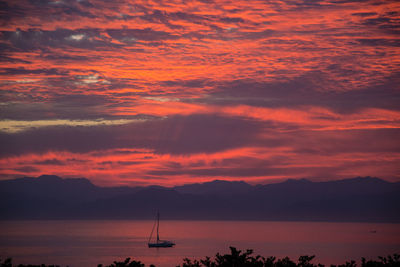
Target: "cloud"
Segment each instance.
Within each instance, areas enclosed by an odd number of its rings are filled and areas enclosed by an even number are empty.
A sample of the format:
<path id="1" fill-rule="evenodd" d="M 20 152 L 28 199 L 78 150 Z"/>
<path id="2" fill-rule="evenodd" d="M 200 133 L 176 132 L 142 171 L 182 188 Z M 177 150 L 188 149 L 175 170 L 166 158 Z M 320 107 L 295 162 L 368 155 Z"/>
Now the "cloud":
<path id="1" fill-rule="evenodd" d="M 4 25 L 12 19 L 18 17 L 23 17 L 24 13 L 24 9 L 16 4 L 11 2 L 9 3 L 5 1 L 0 1 L 0 22 L 3 26 Z"/>
<path id="2" fill-rule="evenodd" d="M 92 74 L 88 75 L 79 75 L 75 77 L 80 81 L 77 83 L 82 84 L 89 84 L 89 85 L 97 83 L 105 84 L 109 84 L 111 83 L 107 80 L 103 78 L 102 78 L 97 74 Z"/>
<path id="3" fill-rule="evenodd" d="M 77 1 L 0 1 L 0 60 L 4 63 L 0 71 L 0 123 L 4 129 L 0 134 L 2 165 L 9 166 L 1 171 L 10 175 L 23 174 L 21 167 L 30 166 L 40 172 L 46 169 L 70 175 L 85 171 L 92 163 L 92 176 L 107 181 L 144 177 L 142 181 L 181 183 L 190 178 L 200 177 L 206 181 L 207 176 L 225 179 L 248 176 L 258 180 L 296 175 L 322 176 L 325 171 L 340 176 L 357 172 L 373 175 L 380 167 L 387 177 L 397 177 L 395 166 L 397 162 L 400 90 L 399 59 L 399 9 L 396 1 L 327 0 L 305 1 L 195 1 L 190 4 L 156 1 Z M 74 158 L 83 162 L 67 161 Z"/>
<path id="4" fill-rule="evenodd" d="M 361 44 L 362 45 L 366 45 L 375 47 L 388 46 L 399 47 L 400 45 L 400 40 L 396 39 L 388 39 L 370 38 L 360 38 L 355 40 Z"/>
<path id="5" fill-rule="evenodd" d="M 173 40 L 179 38 L 180 37 L 176 36 L 164 31 L 157 31 L 150 28 L 145 28 L 147 29 L 108 29 L 107 32 L 111 37 L 118 40 L 122 42 L 133 42 L 138 40 L 149 41 Z"/>
<path id="6" fill-rule="evenodd" d="M 86 37 L 86 35 L 84 34 L 76 34 L 72 35 L 68 37 L 66 38 L 70 40 L 80 41 Z"/>
<path id="7" fill-rule="evenodd" d="M 24 167 L 19 167 L 12 169 L 15 171 L 22 173 L 27 173 L 27 174 L 31 173 L 35 173 L 40 170 L 39 169 L 32 166 L 22 166 Z"/>
<path id="8" fill-rule="evenodd" d="M 354 16 L 365 17 L 375 16 L 379 14 L 375 12 L 358 12 L 356 13 L 351 14 Z"/>
<path id="9" fill-rule="evenodd" d="M 30 74 L 38 75 L 42 74 L 49 75 L 65 75 L 69 73 L 65 70 L 53 68 L 47 69 L 38 68 L 32 69 L 27 69 L 23 67 L 18 67 L 20 68 L 1 68 L 0 71 L 0 75 L 32 75 Z"/>
<path id="10" fill-rule="evenodd" d="M 397 12 L 393 13 L 387 13 L 383 15 L 379 15 L 378 17 L 371 18 L 367 18 L 362 21 L 362 24 L 367 26 L 370 27 L 377 27 L 377 29 L 390 34 L 398 35 L 398 34 L 400 30 L 400 25 L 399 27 L 400 19 Z"/>
<path id="11" fill-rule="evenodd" d="M 39 1 L 22 1 L 14 2 L 16 1 L 2 1 L 2 10 L 6 13 L 0 18 L 3 23 L 7 21 L 12 23 L 15 20 L 26 17 L 34 17 L 39 16 L 42 14 L 46 14 L 46 19 L 55 20 L 56 18 L 55 13 L 59 19 L 61 18 L 78 16 L 82 17 L 93 18 L 95 17 L 89 10 L 95 7 L 88 1 L 53 1 L 49 0 Z"/>
<path id="12" fill-rule="evenodd" d="M 91 56 L 77 55 L 59 54 L 49 54 L 47 55 L 43 55 L 43 59 L 44 58 L 51 61 L 61 62 L 76 61 L 87 62 L 95 60 L 97 60 L 101 57 L 97 56 Z"/>
<path id="13" fill-rule="evenodd" d="M 252 179 L 261 181 L 270 178 L 306 177 L 320 179 L 336 179 L 340 177 L 350 177 L 359 173 L 371 173 L 390 176 L 400 158 L 399 151 L 400 143 L 392 144 L 399 133 L 399 129 L 380 129 L 378 130 L 362 130 L 340 131 L 320 132 L 299 130 L 290 132 L 275 132 L 271 130 L 270 134 L 277 141 L 257 139 L 257 147 L 248 148 L 248 151 L 244 150 L 233 151 L 224 155 L 207 155 L 202 162 L 193 160 L 189 163 L 176 159 L 179 164 L 173 164 L 167 163 L 146 172 L 150 175 L 169 177 L 178 177 L 182 176 L 214 179 L 226 177 Z M 387 155 L 377 159 L 376 154 Z M 382 166 L 387 169 L 382 171 Z M 276 146 L 271 146 L 272 142 Z"/>
<path id="14" fill-rule="evenodd" d="M 20 121 L 6 120 L 0 121 L 0 132 L 12 133 L 16 133 L 44 127 L 64 126 L 70 126 L 77 127 L 81 126 L 86 127 L 102 125 L 122 125 L 131 123 L 136 121 L 134 120 L 121 119 L 117 120 L 106 120 L 102 119 L 94 120 L 64 120 L 58 119 L 60 120 L 51 120 L 29 121 Z"/>
<path id="15" fill-rule="evenodd" d="M 27 121 L 50 120 L 64 119 L 67 120 L 95 120 L 100 118 L 113 119 L 119 119 L 126 118 L 126 116 L 113 116 L 108 113 L 101 107 L 105 100 L 88 97 L 75 97 L 72 96 L 59 99 L 65 102 L 59 102 L 55 103 L 49 102 L 36 103 L 23 101 L 2 103 L 0 106 L 0 117 L 2 121 L 9 120 Z M 128 116 L 131 118 L 141 118 L 137 116 Z M 75 100 L 77 102 L 69 102 Z M 82 105 L 86 105 L 83 108 Z"/>
<path id="16" fill-rule="evenodd" d="M 212 92 L 205 98 L 200 98 L 194 101 L 210 103 L 220 105 L 244 104 L 253 106 L 276 107 L 317 106 L 330 108 L 338 112 L 351 113 L 364 108 L 381 108 L 399 110 L 399 106 L 397 104 L 400 100 L 399 86 L 400 80 L 400 74 L 394 73 L 380 83 L 357 90 L 330 91 L 329 89 L 336 85 L 336 81 L 324 79 L 324 75 L 318 72 L 310 72 L 305 75 L 291 79 L 286 79 L 282 81 L 265 82 L 261 82 L 249 80 L 240 80 L 223 82 L 218 85 L 216 90 Z M 345 70 L 337 69 L 341 75 L 345 76 Z"/>
<path id="17" fill-rule="evenodd" d="M 67 163 L 57 159 L 53 158 L 54 159 L 50 159 L 34 161 L 33 163 L 37 165 L 50 165 L 65 166 Z"/>
<path id="18" fill-rule="evenodd" d="M 127 124 L 129 120 L 105 121 L 57 121 L 25 122 L 9 127 L 2 125 L 7 132 L 0 133 L 0 142 L 2 146 L 2 156 L 25 153 L 42 153 L 48 151 L 68 151 L 80 153 L 85 153 L 90 151 L 121 148 L 148 148 L 163 154 L 179 154 L 208 153 L 247 145 L 255 141 L 259 132 L 266 124 L 244 119 L 225 117 L 214 115 L 192 115 L 190 116 L 175 116 L 168 118 L 138 122 Z M 24 131 L 14 131 L 20 127 L 24 127 Z M 72 126 L 85 126 L 83 127 L 70 127 Z M 47 127 L 37 127 L 42 125 Z"/>
<path id="19" fill-rule="evenodd" d="M 99 48 L 108 49 L 114 47 L 119 47 L 119 45 L 111 42 L 105 36 L 101 35 L 99 29 L 84 29 L 72 30 L 59 28 L 55 30 L 49 30 L 31 29 L 25 30 L 17 29 L 14 31 L 2 31 L 0 37 L 0 41 L 3 42 L 6 51 L 25 51 L 40 50 L 46 52 L 50 49 L 71 47 L 87 49 L 91 49 L 95 47 Z"/>

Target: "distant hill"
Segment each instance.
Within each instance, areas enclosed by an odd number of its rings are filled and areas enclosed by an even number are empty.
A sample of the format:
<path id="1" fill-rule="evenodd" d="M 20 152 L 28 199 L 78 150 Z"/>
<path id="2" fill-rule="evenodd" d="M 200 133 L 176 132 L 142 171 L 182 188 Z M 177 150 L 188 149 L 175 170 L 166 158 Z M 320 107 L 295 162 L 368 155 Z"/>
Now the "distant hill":
<path id="1" fill-rule="evenodd" d="M 193 194 L 200 195 L 198 194 L 207 195 L 218 194 L 227 195 L 231 195 L 247 193 L 254 187 L 242 181 L 231 181 L 215 180 L 210 182 L 190 184 L 179 186 L 173 187 L 177 192 L 189 194 Z"/>
<path id="2" fill-rule="evenodd" d="M 44 175 L 36 178 L 26 177 L 12 180 L 0 181 L 0 210 L 2 219 L 153 219 L 156 210 L 160 211 L 164 219 L 231 220 L 272 220 L 295 221 L 355 221 L 378 222 L 400 222 L 400 183 L 393 183 L 377 178 L 366 177 L 324 182 L 313 182 L 305 179 L 297 180 L 291 179 L 281 183 L 253 186 L 243 182 L 215 181 L 199 184 L 191 184 L 169 188 L 157 186 L 143 187 L 97 187 L 85 178 L 63 179 L 57 176 Z"/>

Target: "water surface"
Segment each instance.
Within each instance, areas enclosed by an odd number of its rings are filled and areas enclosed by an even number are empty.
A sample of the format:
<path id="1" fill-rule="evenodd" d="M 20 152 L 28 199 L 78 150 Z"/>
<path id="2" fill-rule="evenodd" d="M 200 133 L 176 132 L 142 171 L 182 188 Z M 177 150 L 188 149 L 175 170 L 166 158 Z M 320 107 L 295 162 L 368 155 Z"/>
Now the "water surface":
<path id="1" fill-rule="evenodd" d="M 114 221 L 110 220 L 98 221 L 69 221 L 0 221 L 0 258 L 12 257 L 14 264 L 24 263 L 39 264 L 43 263 L 74 267 L 96 266 L 100 263 L 105 264 L 110 264 L 115 260 L 122 260 L 129 257 L 142 261 L 147 265 L 154 264 L 159 267 L 174 266 L 181 264 L 184 257 L 200 259 L 206 256 L 214 256 L 216 252 L 225 253 L 229 252 L 229 246 L 234 246 L 240 249 L 253 249 L 255 253 L 266 257 L 271 256 L 283 257 L 288 256 L 294 260 L 301 255 L 316 255 L 315 262 L 326 264 L 339 264 L 351 259 L 358 260 L 363 256 L 367 258 L 374 258 L 400 252 L 400 224 L 349 223 L 293 222 L 235 221 L 162 221 L 160 227 L 160 235 L 162 239 L 175 241 L 176 246 L 172 248 L 147 248 L 147 241 L 154 222 L 150 221 Z"/>

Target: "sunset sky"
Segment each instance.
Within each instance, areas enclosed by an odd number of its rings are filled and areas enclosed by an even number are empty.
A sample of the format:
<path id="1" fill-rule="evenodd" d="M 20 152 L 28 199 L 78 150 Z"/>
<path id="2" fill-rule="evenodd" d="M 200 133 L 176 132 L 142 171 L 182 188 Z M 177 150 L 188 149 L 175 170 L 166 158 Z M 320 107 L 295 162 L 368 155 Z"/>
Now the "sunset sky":
<path id="1" fill-rule="evenodd" d="M 375 176 L 391 181 L 400 181 L 400 2 L 388 0 L 320 0 L 220 1 L 215 0 L 179 1 L 126 1 L 61 0 L 15 1 L 0 1 L 0 89 L 0 179 L 47 174 L 54 174 L 63 177 L 84 177 L 101 186 L 157 184 L 166 186 L 215 180 L 243 180 L 252 184 L 273 182 L 291 178 L 305 178 L 316 181 L 322 181 L 360 176 Z"/>

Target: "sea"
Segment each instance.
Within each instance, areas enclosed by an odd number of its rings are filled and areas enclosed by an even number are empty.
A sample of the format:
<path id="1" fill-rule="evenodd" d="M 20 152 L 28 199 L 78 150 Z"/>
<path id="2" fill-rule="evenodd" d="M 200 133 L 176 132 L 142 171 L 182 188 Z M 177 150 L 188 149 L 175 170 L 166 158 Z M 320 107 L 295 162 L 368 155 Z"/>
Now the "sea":
<path id="1" fill-rule="evenodd" d="M 253 249 L 254 255 L 273 256 L 278 258 L 289 257 L 296 262 L 300 255 L 315 255 L 314 263 L 331 264 L 342 264 L 352 259 L 360 263 L 361 257 L 372 259 L 400 252 L 400 224 L 372 223 L 291 222 L 245 221 L 160 221 L 160 239 L 173 241 L 177 244 L 171 248 L 148 248 L 147 242 L 155 221 L 137 220 L 36 220 L 32 221 L 0 221 L 0 259 L 12 258 L 13 264 L 53 264 L 62 266 L 81 267 L 98 266 L 98 264 L 109 265 L 116 261 L 122 261 L 129 257 L 148 265 L 153 264 L 159 267 L 171 267 L 181 265 L 184 258 L 195 259 L 202 259 L 208 256 L 213 258 L 217 252 L 223 254 L 230 252 L 231 246 L 241 250 Z"/>

